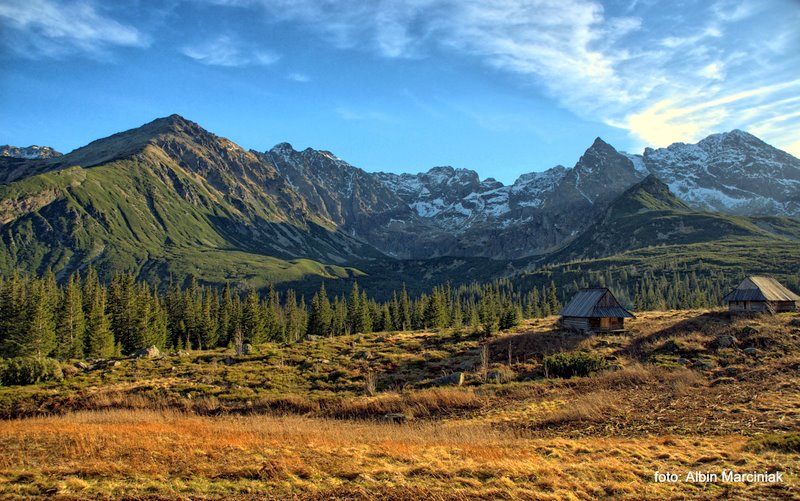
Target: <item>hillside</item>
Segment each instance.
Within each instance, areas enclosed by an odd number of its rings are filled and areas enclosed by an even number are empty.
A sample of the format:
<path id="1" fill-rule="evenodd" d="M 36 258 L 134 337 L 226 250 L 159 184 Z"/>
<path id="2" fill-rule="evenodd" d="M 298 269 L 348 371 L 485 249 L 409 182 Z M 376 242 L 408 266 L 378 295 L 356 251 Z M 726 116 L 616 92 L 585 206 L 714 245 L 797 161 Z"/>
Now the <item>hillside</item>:
<path id="1" fill-rule="evenodd" d="M 193 273 L 214 284 L 229 280 L 262 288 L 267 281 L 280 282 L 315 275 L 333 278 L 361 274 L 342 265 L 380 257 L 381 253 L 333 228 L 329 221 L 311 213 L 275 170 L 257 160 L 255 156 L 175 115 L 98 141 L 47 163 L 43 171 L 0 186 L 0 229 L 3 245 L 0 254 L 0 266 L 6 274 L 14 270 L 41 273 L 50 267 L 62 278 L 92 263 L 106 277 L 115 272 L 132 271 L 144 278 L 161 281 L 172 273 L 180 277 Z"/>
<path id="2" fill-rule="evenodd" d="M 800 425 L 800 380 L 796 377 L 800 339 L 797 314 L 735 319 L 720 311 L 696 310 L 676 312 L 640 312 L 628 324 L 631 335 L 583 337 L 559 333 L 551 318 L 527 322 L 518 328 L 483 339 L 466 331 L 396 332 L 309 340 L 291 345 L 265 344 L 249 355 L 236 355 L 229 350 L 178 353 L 158 358 L 124 359 L 69 369 L 63 382 L 25 387 L 0 388 L 0 409 L 6 417 L 36 415 L 40 417 L 0 422 L 3 434 L 0 489 L 5 495 L 103 497 L 129 496 L 210 497 L 291 496 L 304 499 L 323 499 L 345 495 L 355 499 L 421 497 L 443 499 L 507 496 L 524 498 L 554 496 L 681 499 L 685 497 L 755 499 L 791 497 L 798 484 L 796 431 Z M 654 472 L 720 472 L 724 469 L 740 472 L 783 472 L 783 483 L 653 483 Z M 610 368 L 590 375 L 565 379 L 545 376 L 543 356 L 583 351 L 598 356 Z M 457 371 L 465 373 L 465 386 L 431 386 L 436 377 Z"/>
<path id="3" fill-rule="evenodd" d="M 602 258 L 642 248 L 667 245 L 671 247 L 725 240 L 740 240 L 759 239 L 763 241 L 773 240 L 777 243 L 800 240 L 797 219 L 773 218 L 774 224 L 766 224 L 767 221 L 713 212 L 703 212 L 691 209 L 671 192 L 668 186 L 651 175 L 616 198 L 595 220 L 590 227 L 564 248 L 547 256 L 545 263 L 560 263 L 584 259 Z"/>
<path id="4" fill-rule="evenodd" d="M 800 234 L 798 222 L 778 215 L 792 212 L 789 193 L 782 208 L 757 217 L 701 212 L 682 184 L 679 193 L 670 192 L 654 175 L 670 180 L 685 156 L 648 151 L 644 157 L 621 153 L 598 137 L 571 169 L 559 166 L 539 173 L 525 174 L 509 187 L 465 169 L 440 166 L 419 174 L 371 173 L 351 165 L 330 152 L 310 149 L 297 151 L 284 142 L 266 152 L 249 151 L 175 114 L 91 143 L 65 155 L 34 155 L 10 147 L 0 157 L 0 273 L 20 272 L 42 274 L 51 268 L 60 281 L 92 264 L 104 280 L 119 272 L 130 272 L 155 284 L 186 282 L 191 274 L 208 284 L 263 289 L 269 282 L 309 296 L 326 280 L 335 294 L 347 293 L 354 279 L 383 299 L 405 284 L 410 292 L 422 293 L 438 283 L 460 284 L 493 280 L 575 261 L 625 255 L 656 246 L 679 246 L 684 254 L 702 244 L 748 242 L 773 263 Z M 736 185 L 735 177 L 744 169 L 750 182 L 767 176 L 782 186 L 792 186 L 797 160 L 739 131 L 701 142 L 705 156 L 696 158 L 691 169 L 706 168 L 705 159 L 713 164 L 704 180 Z M 763 272 L 759 263 L 754 269 L 736 265 L 735 273 Z M 748 260 L 745 247 L 742 254 L 728 256 L 732 262 Z M 787 267 L 776 271 L 781 277 L 794 273 Z"/>

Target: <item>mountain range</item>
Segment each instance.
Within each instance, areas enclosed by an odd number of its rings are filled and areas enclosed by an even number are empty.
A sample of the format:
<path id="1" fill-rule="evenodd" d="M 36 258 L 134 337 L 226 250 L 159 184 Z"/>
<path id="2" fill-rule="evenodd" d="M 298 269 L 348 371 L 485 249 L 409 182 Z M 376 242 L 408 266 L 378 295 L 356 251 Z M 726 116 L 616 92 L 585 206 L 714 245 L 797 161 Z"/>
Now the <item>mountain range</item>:
<path id="1" fill-rule="evenodd" d="M 375 280 L 383 284 L 505 276 L 548 263 L 598 258 L 652 245 L 685 244 L 739 236 L 785 243 L 796 240 L 800 234 L 795 216 L 800 215 L 800 160 L 740 130 L 712 135 L 696 144 L 677 143 L 662 149 L 646 148 L 641 156 L 620 152 L 598 137 L 572 168 L 559 166 L 521 176 L 510 186 L 463 168 L 435 167 L 421 174 L 372 173 L 351 165 L 330 152 L 311 149 L 299 151 L 284 142 L 265 152 L 247 150 L 175 114 L 93 142 L 62 156 L 48 147 L 0 147 L 0 272 L 18 270 L 41 273 L 50 267 L 61 278 L 92 263 L 104 275 L 126 270 L 155 281 L 194 274 L 213 284 L 229 280 L 261 288 L 266 282 L 295 283 L 332 278 Z"/>

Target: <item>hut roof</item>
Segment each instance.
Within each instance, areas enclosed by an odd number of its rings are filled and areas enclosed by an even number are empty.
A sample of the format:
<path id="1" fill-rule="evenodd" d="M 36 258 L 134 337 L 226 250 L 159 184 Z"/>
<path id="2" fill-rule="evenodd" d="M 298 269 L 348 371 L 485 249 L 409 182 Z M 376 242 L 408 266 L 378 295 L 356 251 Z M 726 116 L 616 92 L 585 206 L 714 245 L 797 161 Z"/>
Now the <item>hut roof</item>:
<path id="1" fill-rule="evenodd" d="M 604 317 L 635 318 L 633 314 L 621 306 L 609 289 L 605 288 L 593 288 L 589 289 L 581 289 L 559 313 L 559 315 L 567 317 L 597 318 Z"/>
<path id="2" fill-rule="evenodd" d="M 751 276 L 744 279 L 736 288 L 723 298 L 723 301 L 729 302 L 734 301 L 800 301 L 800 297 L 782 285 L 775 278 L 760 276 Z"/>

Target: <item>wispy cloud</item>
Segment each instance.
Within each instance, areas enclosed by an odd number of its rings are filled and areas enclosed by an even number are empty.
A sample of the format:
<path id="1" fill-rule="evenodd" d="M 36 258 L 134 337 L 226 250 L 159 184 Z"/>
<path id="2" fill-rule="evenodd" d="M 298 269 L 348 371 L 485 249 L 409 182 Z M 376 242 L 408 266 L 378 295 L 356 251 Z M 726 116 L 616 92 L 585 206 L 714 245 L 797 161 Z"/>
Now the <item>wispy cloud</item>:
<path id="1" fill-rule="evenodd" d="M 287 75 L 287 79 L 288 79 L 295 82 L 302 83 L 307 83 L 311 81 L 311 78 L 307 75 L 303 73 L 300 73 L 294 72 Z"/>
<path id="2" fill-rule="evenodd" d="M 0 23 L 4 32 L 3 37 L 6 44 L 18 55 L 29 58 L 48 57 L 60 57 L 76 53 L 82 53 L 97 57 L 106 57 L 111 47 L 144 47 L 149 45 L 148 38 L 134 27 L 115 20 L 99 12 L 95 4 L 89 1 L 31 0 L 3 0 L 0 4 Z"/>
<path id="3" fill-rule="evenodd" d="M 180 50 L 184 55 L 203 64 L 215 66 L 236 67 L 259 65 L 269 65 L 278 61 L 281 57 L 274 52 L 251 46 L 235 38 L 226 35 L 222 35 L 211 40 L 184 47 Z"/>
<path id="4" fill-rule="evenodd" d="M 688 1 L 679 9 L 664 3 L 634 0 L 622 6 L 590 0 L 377 0 L 368 2 L 349 0 L 209 0 L 219 4 L 260 6 L 271 20 L 303 23 L 335 47 L 370 51 L 387 58 L 425 57 L 439 50 L 470 57 L 489 67 L 519 76 L 522 81 L 534 84 L 579 116 L 627 129 L 633 142 L 662 146 L 674 141 L 691 141 L 710 133 L 735 127 L 752 129 L 769 116 L 754 115 L 748 110 L 796 91 L 788 74 L 800 61 L 797 54 L 800 9 L 782 8 L 782 15 L 763 20 L 771 11 L 755 0 Z M 698 107 L 696 103 L 716 103 L 712 106 Z M 731 100 L 729 96 L 748 96 Z M 739 118 L 749 115 L 746 123 Z"/>
<path id="5" fill-rule="evenodd" d="M 393 117 L 385 113 L 379 111 L 358 109 L 346 106 L 340 106 L 334 110 L 337 116 L 343 120 L 352 121 L 366 121 L 389 122 L 394 121 Z"/>

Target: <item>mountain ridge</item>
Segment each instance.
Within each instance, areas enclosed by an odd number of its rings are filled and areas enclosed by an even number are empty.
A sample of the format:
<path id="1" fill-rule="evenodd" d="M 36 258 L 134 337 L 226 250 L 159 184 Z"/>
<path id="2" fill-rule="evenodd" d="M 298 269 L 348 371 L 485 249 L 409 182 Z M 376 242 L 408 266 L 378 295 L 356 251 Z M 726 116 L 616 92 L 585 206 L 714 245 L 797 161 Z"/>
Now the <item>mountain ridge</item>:
<path id="1" fill-rule="evenodd" d="M 666 241 L 655 234 L 642 234 L 634 224 L 644 225 L 643 213 L 664 212 L 656 219 L 662 235 L 677 235 L 677 242 L 690 242 L 723 235 L 754 235 L 767 240 L 794 238 L 798 226 L 781 218 L 737 219 L 733 216 L 700 214 L 696 204 L 679 202 L 668 186 L 648 173 L 646 158 L 622 153 L 598 137 L 572 167 L 557 166 L 545 171 L 523 174 L 509 186 L 466 169 L 439 166 L 417 174 L 372 173 L 343 161 L 331 152 L 309 148 L 299 151 L 284 142 L 265 152 L 248 150 L 175 114 L 92 142 L 61 157 L 45 159 L 0 158 L 0 269 L 21 269 L 39 273 L 53 267 L 62 276 L 93 263 L 104 272 L 130 270 L 146 278 L 197 273 L 216 283 L 229 279 L 261 286 L 271 282 L 306 282 L 310 279 L 363 277 L 395 284 L 436 276 L 446 280 L 458 273 L 475 276 L 506 275 L 536 263 L 593 257 Z M 747 158 L 749 167 L 759 165 L 758 148 L 767 148 L 765 158 L 786 162 L 773 168 L 793 173 L 795 157 L 776 153 L 739 131 L 730 138 L 723 134 L 692 148 L 715 158 Z M 590 235 L 603 220 L 623 220 L 630 230 L 600 244 Z M 672 222 L 690 217 L 697 228 L 688 232 Z M 736 172 L 741 166 L 716 163 L 714 168 Z M 620 199 L 643 214 L 625 214 Z M 634 197 L 629 194 L 636 183 L 644 184 Z M 593 255 L 576 248 L 597 249 Z M 657 149 L 646 156 L 659 159 Z M 741 147 L 744 153 L 724 149 Z"/>

